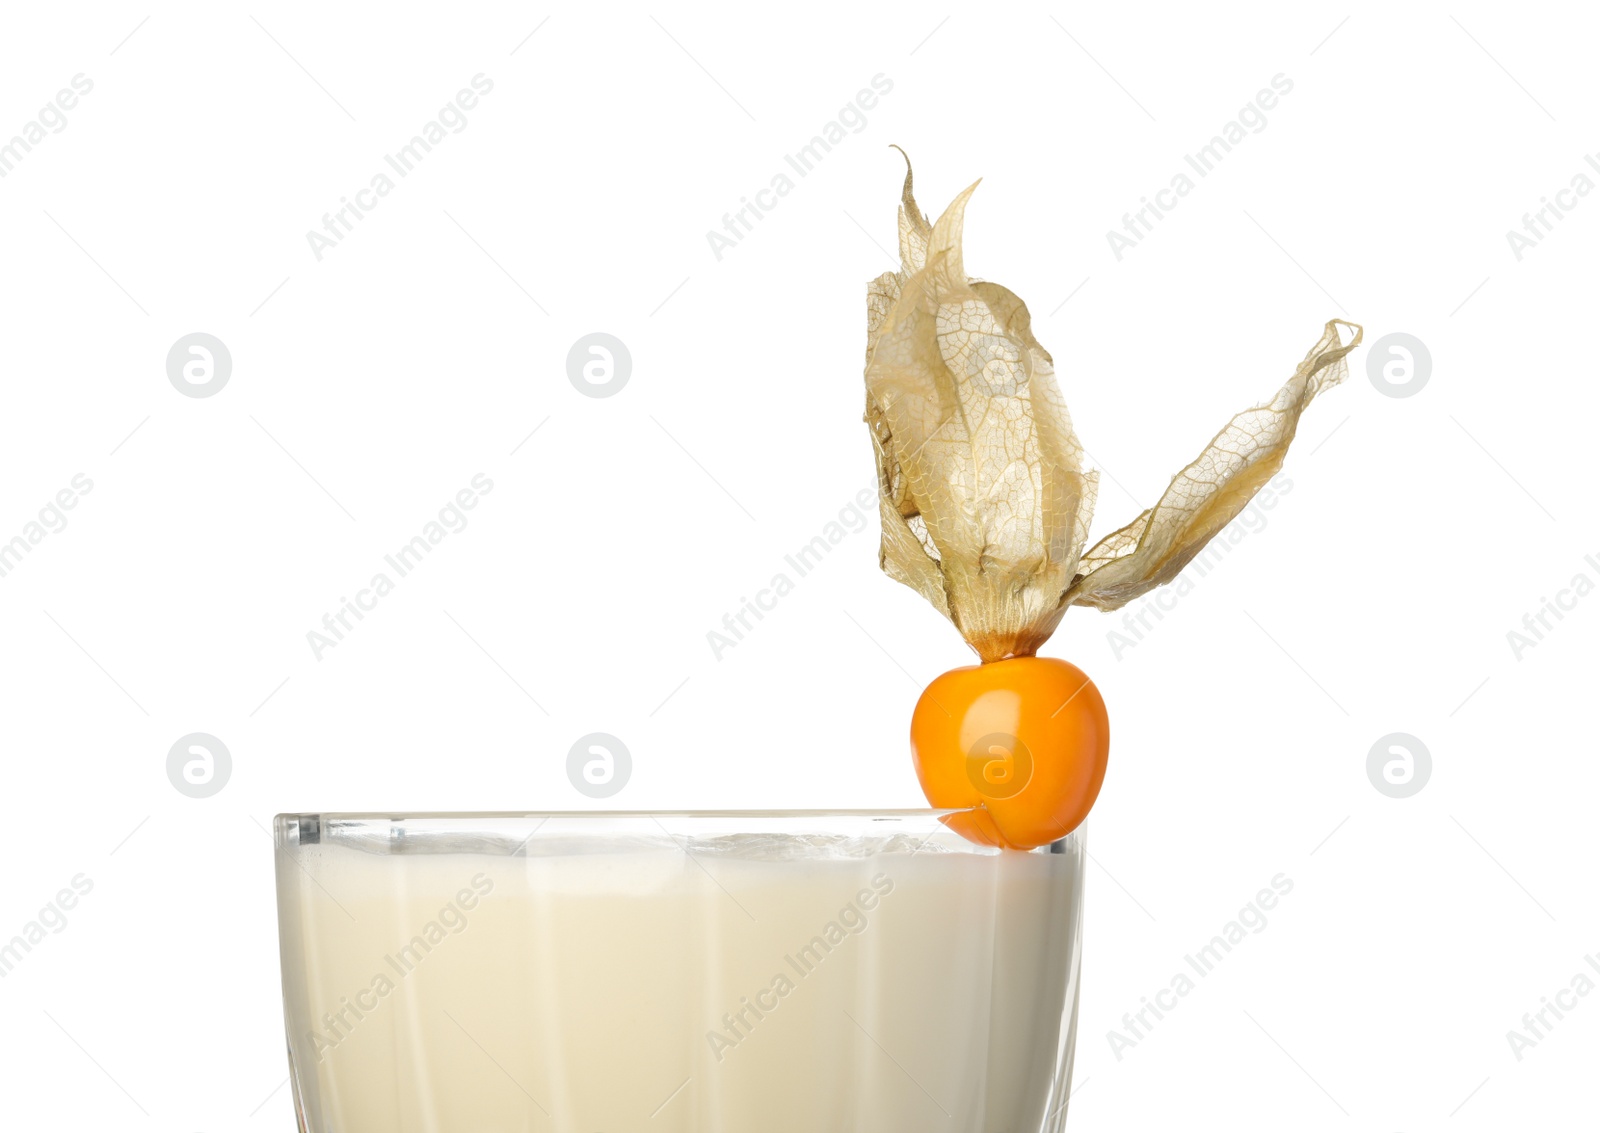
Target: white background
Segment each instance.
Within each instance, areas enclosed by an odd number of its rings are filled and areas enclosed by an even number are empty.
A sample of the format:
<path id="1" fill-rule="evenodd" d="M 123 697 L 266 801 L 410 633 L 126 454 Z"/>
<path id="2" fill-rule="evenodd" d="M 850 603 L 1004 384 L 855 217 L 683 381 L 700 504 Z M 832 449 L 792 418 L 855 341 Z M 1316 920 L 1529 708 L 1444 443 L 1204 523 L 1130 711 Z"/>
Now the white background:
<path id="1" fill-rule="evenodd" d="M 94 488 L 0 583 L 5 702 L 0 940 L 20 931 L 78 873 L 94 888 L 0 983 L 0 1062 L 8 1127 L 180 1130 L 288 1130 L 269 835 L 274 812 L 320 810 L 921 806 L 904 734 L 920 686 L 971 656 L 947 622 L 876 570 L 874 533 L 852 534 L 735 648 L 716 659 L 706 636 L 873 481 L 861 386 L 864 283 L 890 266 L 904 145 L 929 213 L 982 175 L 967 221 L 967 266 L 1026 298 L 1103 483 L 1096 536 L 1136 515 L 1231 414 L 1272 394 L 1334 315 L 1427 343 L 1432 379 L 1408 399 L 1379 393 L 1358 348 L 1348 381 L 1312 407 L 1287 466 L 1294 490 L 1132 648 L 1112 649 L 1121 616 L 1074 610 L 1046 649 L 1094 675 L 1115 721 L 1111 770 L 1093 820 L 1075 1129 L 1470 1130 L 1593 1128 L 1600 994 L 1517 1060 L 1505 1036 L 1600 953 L 1592 696 L 1600 598 L 1586 598 L 1519 660 L 1506 636 L 1600 554 L 1592 491 L 1594 262 L 1600 195 L 1585 198 L 1519 262 L 1505 235 L 1581 172 L 1597 144 L 1592 25 L 1579 7 L 1316 5 L 958 8 L 900 5 L 558 8 L 12 6 L 0 31 L 0 140 L 19 130 L 80 72 L 94 88 L 0 183 L 5 325 L 0 538 L 16 536 L 79 472 Z M 1195 993 L 1119 1061 L 1106 1037 L 1278 872 L 1295 890 Z M 306 636 L 480 472 L 494 490 L 343 642 L 316 659 Z M 466 120 L 319 262 L 305 237 L 480 72 L 494 83 Z M 717 260 L 705 237 L 880 73 L 894 88 L 744 241 Z M 1120 262 L 1105 237 L 1280 73 L 1294 90 Z M 587 800 L 567 782 L 567 748 L 597 730 L 627 743 L 633 780 L 608 803 Z M 167 781 L 167 749 L 189 732 L 215 734 L 233 753 L 232 779 L 213 798 L 186 798 Z M 584 397 L 566 378 L 568 347 L 593 330 L 624 340 L 634 368 L 616 397 Z M 165 375 L 168 348 L 195 330 L 227 343 L 233 373 L 215 397 L 183 397 Z M 1388 732 L 1414 734 L 1433 755 L 1425 789 L 1396 801 L 1368 782 L 1368 750 Z"/>

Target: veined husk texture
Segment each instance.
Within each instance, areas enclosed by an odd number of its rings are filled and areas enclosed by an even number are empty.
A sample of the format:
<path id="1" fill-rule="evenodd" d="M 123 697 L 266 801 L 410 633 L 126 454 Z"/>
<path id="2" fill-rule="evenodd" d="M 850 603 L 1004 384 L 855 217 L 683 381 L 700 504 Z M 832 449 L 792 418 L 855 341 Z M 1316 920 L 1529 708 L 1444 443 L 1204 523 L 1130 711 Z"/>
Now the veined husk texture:
<path id="1" fill-rule="evenodd" d="M 1173 579 L 1281 467 L 1301 414 L 1315 396 L 1346 377 L 1345 357 L 1362 339 L 1359 325 L 1334 319 L 1272 400 L 1234 416 L 1193 461 L 1177 474 L 1154 506 L 1084 551 L 1097 491 L 1097 472 L 1088 470 L 1047 351 L 1036 341 L 1026 304 L 1007 288 L 966 275 L 961 244 L 964 211 L 977 183 L 962 192 L 932 225 L 916 206 L 909 167 L 899 215 L 900 271 L 886 273 L 868 285 L 867 418 L 877 458 L 884 572 L 918 591 L 953 623 L 984 662 L 1035 654 L 1071 604 L 1112 610 Z"/>

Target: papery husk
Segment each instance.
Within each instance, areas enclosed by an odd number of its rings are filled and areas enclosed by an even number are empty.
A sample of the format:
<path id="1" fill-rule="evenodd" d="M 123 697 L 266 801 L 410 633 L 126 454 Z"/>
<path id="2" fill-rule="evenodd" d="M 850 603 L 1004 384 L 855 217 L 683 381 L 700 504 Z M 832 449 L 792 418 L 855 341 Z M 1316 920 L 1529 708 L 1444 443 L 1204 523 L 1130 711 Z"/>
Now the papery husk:
<path id="1" fill-rule="evenodd" d="M 900 271 L 886 273 L 868 285 L 867 420 L 877 457 L 882 537 L 879 562 L 886 573 L 917 591 L 951 620 L 984 662 L 1035 654 L 1072 603 L 1111 610 L 1173 578 L 1280 468 L 1302 411 L 1318 393 L 1345 378 L 1344 356 L 1361 340 L 1361 327 L 1335 319 L 1271 403 L 1239 413 L 1173 481 L 1155 506 L 1084 553 L 1097 490 L 1097 473 L 1088 469 L 1054 376 L 1052 359 L 1034 337 L 1026 304 L 1006 288 L 966 276 L 961 245 L 964 210 L 977 184 L 966 189 L 931 226 L 915 203 L 909 160 L 899 218 Z M 1340 326 L 1355 332 L 1351 343 L 1341 343 Z"/>
<path id="2" fill-rule="evenodd" d="M 1257 491 L 1281 469 L 1302 412 L 1318 394 L 1344 380 L 1347 373 L 1345 357 L 1363 339 L 1361 326 L 1341 320 L 1331 320 L 1298 368 L 1270 402 L 1237 414 L 1194 461 L 1175 476 L 1156 505 L 1127 525 L 1105 537 L 1081 557 L 1079 572 L 1064 601 L 1110 611 L 1174 579 L 1205 545 L 1246 507 Z M 1352 331 L 1351 342 L 1343 343 L 1340 327 Z"/>

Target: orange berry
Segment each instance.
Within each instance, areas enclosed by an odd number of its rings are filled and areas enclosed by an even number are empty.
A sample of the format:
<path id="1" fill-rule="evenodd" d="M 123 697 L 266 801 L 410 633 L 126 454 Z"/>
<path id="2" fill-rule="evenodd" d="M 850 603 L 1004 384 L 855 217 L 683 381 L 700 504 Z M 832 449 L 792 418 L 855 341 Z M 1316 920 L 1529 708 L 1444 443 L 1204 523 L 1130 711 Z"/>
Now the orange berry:
<path id="1" fill-rule="evenodd" d="M 915 707 L 911 729 L 913 760 L 926 797 L 935 808 L 984 808 L 949 820 L 951 825 L 973 841 L 1016 849 L 1030 849 L 1062 838 L 1081 824 L 1097 798 L 1107 767 L 1109 727 L 1105 704 L 1096 686 L 1073 664 L 1054 658 L 1020 657 L 947 671 L 928 685 Z"/>

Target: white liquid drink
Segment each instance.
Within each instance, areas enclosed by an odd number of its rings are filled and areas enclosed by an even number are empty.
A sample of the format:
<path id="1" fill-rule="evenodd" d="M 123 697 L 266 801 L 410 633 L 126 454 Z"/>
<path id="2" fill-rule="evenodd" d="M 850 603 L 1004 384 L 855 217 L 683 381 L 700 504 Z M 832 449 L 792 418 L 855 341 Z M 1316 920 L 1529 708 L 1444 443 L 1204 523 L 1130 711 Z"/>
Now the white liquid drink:
<path id="1" fill-rule="evenodd" d="M 279 819 L 278 880 L 287 1022 L 300 1107 L 309 1133 L 586 1133 L 641 1130 L 664 1133 L 1026 1133 L 1060 1129 L 1070 1071 L 1080 919 L 1081 835 L 1035 853 L 999 852 L 969 844 L 925 815 L 884 817 L 648 817 Z"/>

